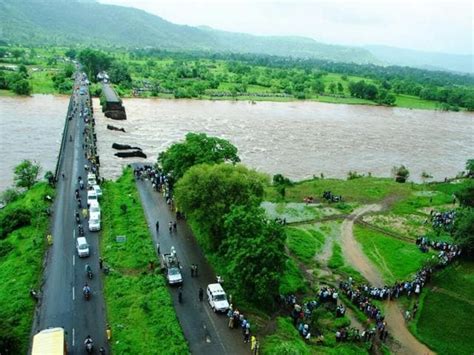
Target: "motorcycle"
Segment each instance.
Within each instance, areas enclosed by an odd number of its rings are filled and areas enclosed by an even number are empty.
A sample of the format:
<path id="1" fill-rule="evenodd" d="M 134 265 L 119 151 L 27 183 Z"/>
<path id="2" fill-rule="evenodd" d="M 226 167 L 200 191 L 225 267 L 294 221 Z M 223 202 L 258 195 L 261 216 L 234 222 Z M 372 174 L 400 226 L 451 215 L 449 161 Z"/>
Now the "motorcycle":
<path id="1" fill-rule="evenodd" d="M 81 223 L 80 222 L 80 216 L 78 211 L 76 211 L 75 214 L 75 219 L 77 224 Z"/>
<path id="2" fill-rule="evenodd" d="M 93 352 L 93 342 L 90 336 L 86 338 L 84 342 L 86 352 L 90 354 Z"/>
<path id="3" fill-rule="evenodd" d="M 80 236 L 84 236 L 84 229 L 81 223 L 80 225 L 79 223 L 78 228 L 79 234 Z"/>
<path id="4" fill-rule="evenodd" d="M 87 275 L 90 280 L 92 280 L 93 276 L 92 270 L 90 269 L 88 270 L 87 271 Z"/>
<path id="5" fill-rule="evenodd" d="M 83 290 L 84 297 L 87 302 L 89 300 L 91 296 L 91 292 L 90 288 L 87 288 Z"/>

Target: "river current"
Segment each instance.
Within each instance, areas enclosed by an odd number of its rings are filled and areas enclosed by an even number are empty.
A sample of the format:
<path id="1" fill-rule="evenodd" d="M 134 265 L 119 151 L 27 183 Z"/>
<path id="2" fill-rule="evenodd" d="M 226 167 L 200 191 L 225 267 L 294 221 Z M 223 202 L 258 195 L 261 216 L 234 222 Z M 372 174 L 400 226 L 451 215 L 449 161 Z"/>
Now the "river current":
<path id="1" fill-rule="evenodd" d="M 470 113 L 461 113 L 351 105 L 341 105 L 310 102 L 258 102 L 254 104 L 248 102 L 191 100 L 137 99 L 123 99 L 128 119 L 124 121 L 114 121 L 103 116 L 97 99 L 94 99 L 97 132 L 102 174 L 107 178 L 114 178 L 119 175 L 123 166 L 134 161 L 144 161 L 137 158 L 122 159 L 114 156 L 115 151 L 111 147 L 114 142 L 139 146 L 148 156 L 147 161 L 156 161 L 158 153 L 174 142 L 183 139 L 188 131 L 203 132 L 230 140 L 239 150 L 239 154 L 244 164 L 271 175 L 279 173 L 296 180 L 323 174 L 328 177 L 345 178 L 349 170 L 381 176 L 390 176 L 391 168 L 395 165 L 404 164 L 410 169 L 412 180 L 419 181 L 421 172 L 425 170 L 439 180 L 463 170 L 466 160 L 474 157 L 474 115 Z M 48 95 L 36 95 L 26 98 L 0 96 L 0 191 L 12 184 L 14 166 L 26 158 L 36 160 L 43 166 L 43 171 L 54 170 L 69 98 Z M 125 128 L 126 133 L 106 129 L 107 124 Z"/>

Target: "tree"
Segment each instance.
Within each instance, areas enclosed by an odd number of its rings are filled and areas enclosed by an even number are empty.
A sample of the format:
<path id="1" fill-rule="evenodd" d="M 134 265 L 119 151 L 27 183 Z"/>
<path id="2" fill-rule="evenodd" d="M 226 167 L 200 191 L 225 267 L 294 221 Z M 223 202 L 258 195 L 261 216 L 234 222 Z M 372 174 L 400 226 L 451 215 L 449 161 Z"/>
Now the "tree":
<path id="1" fill-rule="evenodd" d="M 339 94 L 343 94 L 344 92 L 344 88 L 343 86 L 339 81 L 337 85 L 337 89 L 339 93 Z"/>
<path id="2" fill-rule="evenodd" d="M 334 95 L 336 92 L 336 83 L 332 82 L 331 83 L 329 86 L 329 89 L 330 93 Z"/>
<path id="3" fill-rule="evenodd" d="M 474 184 L 470 184 L 470 185 L 466 187 L 459 191 L 455 194 L 459 201 L 462 206 L 469 207 L 474 207 Z"/>
<path id="4" fill-rule="evenodd" d="M 224 163 L 215 165 L 203 164 L 191 167 L 177 183 L 175 187 L 175 197 L 179 210 L 185 214 L 191 222 L 196 224 L 199 230 L 197 232 L 207 238 L 207 244 L 212 250 L 217 251 L 224 237 L 223 223 L 225 215 L 231 211 L 232 206 L 240 205 L 250 207 L 259 205 L 263 198 L 265 178 L 260 174 L 241 165 L 236 166 Z"/>
<path id="5" fill-rule="evenodd" d="M 129 71 L 128 66 L 124 63 L 116 61 L 114 62 L 113 62 L 108 71 L 108 74 L 112 83 L 119 84 L 120 84 L 125 87 L 130 88 L 131 88 L 132 84 L 132 80 Z"/>
<path id="6" fill-rule="evenodd" d="M 19 80 L 14 82 L 10 84 L 11 89 L 17 94 L 20 95 L 30 95 L 32 90 L 30 83 L 25 79 L 21 79 Z"/>
<path id="7" fill-rule="evenodd" d="M 5 205 L 16 200 L 20 195 L 19 191 L 13 188 L 8 188 L 2 192 L 0 196 L 0 201 L 2 201 Z"/>
<path id="8" fill-rule="evenodd" d="M 182 177 L 189 168 L 195 165 L 204 163 L 211 164 L 217 164 L 225 162 L 238 163 L 240 159 L 237 154 L 237 148 L 228 141 L 220 138 L 207 136 L 205 133 L 193 133 L 191 132 L 187 134 L 184 142 L 176 143 L 171 146 L 165 151 L 159 154 L 158 161 L 165 173 L 170 174 L 175 181 Z"/>
<path id="9" fill-rule="evenodd" d="M 469 159 L 468 161 L 467 159 L 466 166 L 467 176 L 470 177 L 474 177 L 474 159 Z"/>
<path id="10" fill-rule="evenodd" d="M 459 210 L 455 220 L 454 229 L 454 238 L 457 243 L 463 248 L 463 252 L 471 257 L 474 256 L 474 208 L 470 207 L 466 207 L 466 208 Z"/>
<path id="11" fill-rule="evenodd" d="M 41 169 L 40 165 L 34 163 L 29 160 L 24 160 L 14 168 L 14 180 L 17 187 L 22 188 L 26 188 L 28 191 L 37 181 L 38 175 Z"/>
<path id="12" fill-rule="evenodd" d="M 263 306 L 271 306 L 279 292 L 280 278 L 284 271 L 286 256 L 284 250 L 285 235 L 281 226 L 266 219 L 264 210 L 257 206 L 233 206 L 231 210 L 225 217 L 224 225 L 226 236 L 221 248 L 225 260 L 229 260 L 227 272 L 232 276 L 228 278 L 232 287 L 236 292 L 236 296 L 248 299 L 253 303 Z"/>
<path id="13" fill-rule="evenodd" d="M 401 183 L 405 183 L 408 178 L 410 174 L 408 169 L 403 165 L 399 166 L 400 167 L 394 166 L 392 169 L 392 174 L 395 178 L 395 181 Z"/>
<path id="14" fill-rule="evenodd" d="M 97 74 L 101 71 L 106 70 L 110 67 L 112 59 L 106 54 L 100 51 L 89 49 L 83 49 L 77 56 L 78 59 L 84 67 L 90 81 L 96 81 Z"/>

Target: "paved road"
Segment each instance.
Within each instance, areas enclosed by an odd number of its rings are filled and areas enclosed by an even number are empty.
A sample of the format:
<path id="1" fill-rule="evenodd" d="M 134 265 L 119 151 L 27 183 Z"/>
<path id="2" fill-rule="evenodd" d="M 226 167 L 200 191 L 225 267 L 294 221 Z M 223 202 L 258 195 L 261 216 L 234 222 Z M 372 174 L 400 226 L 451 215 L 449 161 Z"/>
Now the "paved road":
<path id="1" fill-rule="evenodd" d="M 98 355 L 98 348 L 103 345 L 109 354 L 105 332 L 105 307 L 102 295 L 102 283 L 99 274 L 98 257 L 99 247 L 98 243 L 99 233 L 92 233 L 88 231 L 87 220 L 81 217 L 87 239 L 91 247 L 91 256 L 87 258 L 79 258 L 75 248 L 76 238 L 78 234 L 74 213 L 77 207 L 74 192 L 78 185 L 78 175 L 86 180 L 87 174 L 84 168 L 86 161 L 83 148 L 83 130 L 85 126 L 84 120 L 79 116 L 82 107 L 86 107 L 90 99 L 88 95 L 77 95 L 76 104 L 77 110 L 69 124 L 68 132 L 73 138 L 72 142 L 67 139 L 60 169 L 65 175 L 64 179 L 59 176 L 53 215 L 53 225 L 52 229 L 53 243 L 48 253 L 42 288 L 42 296 L 35 319 L 33 328 L 35 333 L 42 329 L 50 327 L 63 327 L 67 333 L 67 343 L 70 354 L 80 354 L 85 353 L 83 342 L 87 335 L 91 335 L 94 341 L 95 351 Z M 86 281 L 90 284 L 93 294 L 89 301 L 84 300 L 82 289 Z M 91 265 L 94 275 L 93 280 L 87 280 L 85 270 L 85 263 Z M 84 207 L 87 199 L 86 188 L 80 192 Z"/>
<path id="2" fill-rule="evenodd" d="M 149 181 L 139 180 L 137 185 L 148 223 L 155 244 L 160 243 L 161 253 L 168 252 L 174 246 L 183 268 L 183 304 L 178 303 L 178 288 L 170 287 L 176 312 L 188 343 L 193 354 L 250 354 L 250 344 L 244 344 L 241 329 L 231 330 L 227 327 L 227 316 L 220 314 L 214 314 L 208 304 L 205 295 L 203 303 L 199 302 L 198 293 L 199 287 L 203 288 L 205 293 L 207 285 L 215 282 L 215 275 L 202 253 L 185 221 L 178 220 L 177 231 L 170 233 L 168 229 L 168 222 L 177 220 L 168 207 L 162 196 L 153 189 Z M 189 266 L 194 263 L 198 265 L 199 277 L 192 277 Z M 158 219 L 161 227 L 158 234 L 156 231 L 155 224 Z"/>

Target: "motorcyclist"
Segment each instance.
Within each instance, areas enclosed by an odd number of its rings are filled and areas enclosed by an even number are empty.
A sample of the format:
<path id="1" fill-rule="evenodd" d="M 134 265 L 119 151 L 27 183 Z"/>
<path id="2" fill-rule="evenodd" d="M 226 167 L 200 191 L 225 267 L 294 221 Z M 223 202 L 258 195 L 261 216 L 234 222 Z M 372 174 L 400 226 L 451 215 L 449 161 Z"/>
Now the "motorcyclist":
<path id="1" fill-rule="evenodd" d="M 86 283 L 83 288 L 83 292 L 85 296 L 86 296 L 90 295 L 91 291 L 91 290 L 90 286 Z"/>
<path id="2" fill-rule="evenodd" d="M 87 263 L 86 262 L 85 269 L 86 274 L 90 273 L 91 272 L 92 272 L 90 265 Z"/>
<path id="3" fill-rule="evenodd" d="M 90 335 L 89 335 L 85 338 L 84 343 L 84 344 L 88 353 L 92 353 L 93 343 L 93 341 Z"/>

